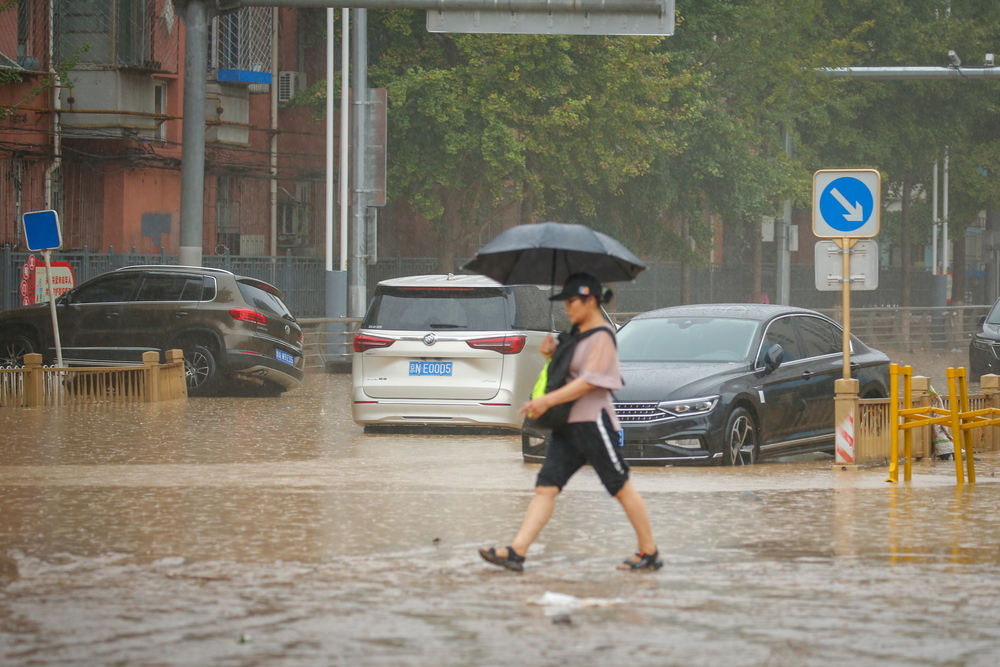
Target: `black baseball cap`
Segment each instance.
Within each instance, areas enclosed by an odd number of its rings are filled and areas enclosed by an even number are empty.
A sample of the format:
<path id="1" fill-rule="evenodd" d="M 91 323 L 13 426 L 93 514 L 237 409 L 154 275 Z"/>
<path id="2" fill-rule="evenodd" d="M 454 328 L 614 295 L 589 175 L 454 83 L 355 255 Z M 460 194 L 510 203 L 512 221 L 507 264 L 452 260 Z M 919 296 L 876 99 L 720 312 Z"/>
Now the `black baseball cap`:
<path id="1" fill-rule="evenodd" d="M 569 276 L 562 287 L 562 291 L 550 297 L 550 301 L 564 301 L 574 297 L 585 297 L 594 296 L 597 300 L 599 304 L 601 300 L 602 290 L 601 283 L 594 277 L 586 273 L 577 273 Z"/>

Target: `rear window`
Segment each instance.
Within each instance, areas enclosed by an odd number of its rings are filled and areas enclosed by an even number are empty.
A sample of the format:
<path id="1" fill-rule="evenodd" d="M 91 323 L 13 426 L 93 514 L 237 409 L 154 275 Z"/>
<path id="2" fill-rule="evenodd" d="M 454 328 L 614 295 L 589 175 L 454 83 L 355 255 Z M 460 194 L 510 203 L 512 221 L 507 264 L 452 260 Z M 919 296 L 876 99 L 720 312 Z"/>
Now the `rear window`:
<path id="1" fill-rule="evenodd" d="M 510 329 L 513 323 L 513 304 L 504 288 L 416 288 L 379 286 L 362 324 L 362 328 L 412 331 L 445 330 L 494 331 Z"/>
<path id="2" fill-rule="evenodd" d="M 563 307 L 563 302 L 552 302 L 548 300 L 553 290 L 549 287 L 525 286 L 513 286 L 512 289 L 516 303 L 514 328 L 541 331 L 562 331 L 570 329 L 570 323 Z"/>
<path id="3" fill-rule="evenodd" d="M 237 284 L 242 296 L 247 303 L 252 305 L 260 312 L 267 314 L 272 314 L 289 320 L 294 321 L 294 318 L 283 302 L 277 295 L 251 284 L 240 281 Z"/>

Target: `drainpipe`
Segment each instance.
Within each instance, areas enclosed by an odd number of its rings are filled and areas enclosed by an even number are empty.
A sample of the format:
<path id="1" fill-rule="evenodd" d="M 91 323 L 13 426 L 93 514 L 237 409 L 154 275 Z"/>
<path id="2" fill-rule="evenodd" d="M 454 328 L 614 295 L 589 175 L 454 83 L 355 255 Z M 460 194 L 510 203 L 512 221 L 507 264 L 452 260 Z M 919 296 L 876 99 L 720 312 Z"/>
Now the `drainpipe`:
<path id="1" fill-rule="evenodd" d="M 53 181 L 56 173 L 61 170 L 61 127 L 60 120 L 61 100 L 60 95 L 61 79 L 54 68 L 54 3 L 50 2 L 48 8 L 48 49 L 49 71 L 53 78 L 53 86 L 50 92 L 51 98 L 53 137 L 53 160 L 46 169 L 44 174 L 45 206 L 49 209 L 55 209 Z"/>
<path id="2" fill-rule="evenodd" d="M 278 14 L 279 10 L 276 6 L 272 11 L 272 24 L 271 83 L 270 90 L 271 112 L 270 165 L 271 178 L 270 183 L 270 224 L 271 230 L 270 254 L 273 258 L 277 256 L 277 210 L 278 188 L 277 180 L 278 150 L 278 41 L 279 25 Z"/>

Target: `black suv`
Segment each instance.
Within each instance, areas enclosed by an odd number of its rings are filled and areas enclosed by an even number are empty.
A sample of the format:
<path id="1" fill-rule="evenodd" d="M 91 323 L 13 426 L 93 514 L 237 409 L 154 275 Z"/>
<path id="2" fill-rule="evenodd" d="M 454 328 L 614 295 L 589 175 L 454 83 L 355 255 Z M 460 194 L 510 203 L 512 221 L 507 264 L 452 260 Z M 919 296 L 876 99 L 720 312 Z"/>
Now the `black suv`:
<path id="1" fill-rule="evenodd" d="M 283 302 L 280 290 L 265 282 L 218 269 L 170 266 L 133 266 L 102 274 L 80 285 L 57 299 L 57 311 L 64 362 L 68 365 L 128 365 L 141 363 L 142 352 L 182 348 L 186 364 L 189 395 L 206 395 L 218 389 L 225 379 L 245 380 L 280 392 L 300 385 L 303 376 L 302 331 Z M 45 363 L 53 363 L 56 355 L 49 305 L 45 303 L 0 312 L 0 365 L 19 365 L 25 353 L 41 352 Z"/>

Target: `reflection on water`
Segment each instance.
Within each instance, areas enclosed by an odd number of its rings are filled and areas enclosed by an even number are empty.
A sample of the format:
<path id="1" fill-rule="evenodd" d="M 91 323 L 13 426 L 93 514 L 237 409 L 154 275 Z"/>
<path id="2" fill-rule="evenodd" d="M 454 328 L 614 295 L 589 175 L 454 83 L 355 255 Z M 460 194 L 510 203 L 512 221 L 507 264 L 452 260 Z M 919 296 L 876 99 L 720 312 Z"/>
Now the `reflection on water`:
<path id="1" fill-rule="evenodd" d="M 968 623 L 994 618 L 1000 586 L 1000 491 L 997 455 L 981 454 L 977 484 L 956 488 L 951 463 L 917 462 L 912 484 L 886 485 L 884 470 L 834 474 L 824 459 L 740 469 L 635 468 L 632 478 L 645 497 L 666 567 L 657 574 L 623 575 L 612 567 L 633 549 L 633 536 L 622 511 L 587 469 L 574 478 L 560 498 L 552 521 L 531 553 L 523 577 L 488 568 L 474 552 L 479 545 L 509 543 L 520 522 L 538 467 L 521 463 L 519 437 L 366 435 L 350 419 L 347 376 L 309 376 L 303 388 L 276 399 L 195 399 L 171 405 L 136 405 L 87 410 L 0 410 L 0 664 L 484 664 L 606 664 L 627 659 L 642 664 L 995 664 L 1000 657 L 1000 631 L 996 623 Z M 573 610 L 570 624 L 555 625 L 534 602 L 547 592 L 624 601 L 614 607 Z"/>

